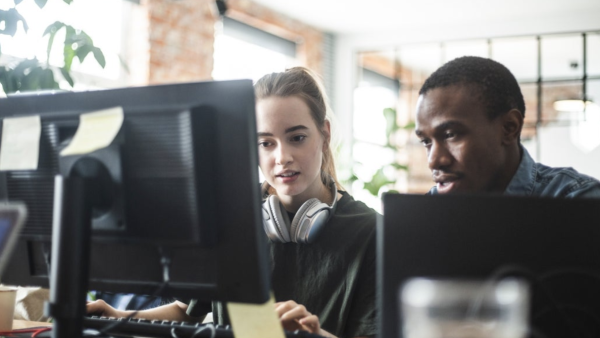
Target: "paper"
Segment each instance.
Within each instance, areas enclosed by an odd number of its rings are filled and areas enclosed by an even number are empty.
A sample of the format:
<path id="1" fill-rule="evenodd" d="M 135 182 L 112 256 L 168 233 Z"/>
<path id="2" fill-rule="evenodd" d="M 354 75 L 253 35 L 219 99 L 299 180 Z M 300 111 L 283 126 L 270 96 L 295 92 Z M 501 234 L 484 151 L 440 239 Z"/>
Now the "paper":
<path id="1" fill-rule="evenodd" d="M 280 321 L 275 310 L 275 304 L 274 297 L 272 294 L 270 298 L 266 303 L 262 304 L 232 303 L 227 303 L 227 307 L 234 335 L 237 338 L 285 338 L 284 332 Z"/>
<path id="2" fill-rule="evenodd" d="M 124 119 L 122 106 L 89 113 L 81 114 L 79 126 L 73 139 L 67 147 L 60 152 L 60 156 L 87 154 L 99 149 L 104 148 L 111 144 L 121 128 Z"/>
<path id="3" fill-rule="evenodd" d="M 39 159 L 39 148 L 41 132 L 41 121 L 39 116 L 27 116 L 29 117 L 7 118 L 3 118 L 2 137 L 0 151 L 0 170 L 4 171 L 9 170 L 37 170 Z"/>

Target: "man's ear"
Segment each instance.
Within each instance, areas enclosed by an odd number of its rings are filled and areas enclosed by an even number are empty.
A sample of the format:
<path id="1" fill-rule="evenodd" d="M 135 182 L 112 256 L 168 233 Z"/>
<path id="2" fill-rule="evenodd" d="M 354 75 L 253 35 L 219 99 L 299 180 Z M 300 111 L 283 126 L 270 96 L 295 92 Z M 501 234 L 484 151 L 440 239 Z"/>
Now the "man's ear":
<path id="1" fill-rule="evenodd" d="M 520 134 L 523 126 L 524 120 L 522 113 L 517 109 L 512 109 L 502 116 L 502 126 L 503 130 L 502 144 L 508 145 L 519 141 Z"/>

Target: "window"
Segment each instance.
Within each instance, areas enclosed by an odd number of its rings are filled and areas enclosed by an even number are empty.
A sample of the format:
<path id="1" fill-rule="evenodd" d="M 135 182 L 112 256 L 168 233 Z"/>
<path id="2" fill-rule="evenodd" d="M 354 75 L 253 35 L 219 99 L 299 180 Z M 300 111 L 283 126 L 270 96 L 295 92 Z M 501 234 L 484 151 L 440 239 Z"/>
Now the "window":
<path id="1" fill-rule="evenodd" d="M 298 64 L 296 57 L 296 45 L 293 41 L 287 40 L 230 18 L 225 17 L 222 21 L 217 22 L 215 41 L 213 78 L 217 80 L 236 79 L 246 78 L 255 81 L 267 73 L 283 71 L 288 68 Z"/>

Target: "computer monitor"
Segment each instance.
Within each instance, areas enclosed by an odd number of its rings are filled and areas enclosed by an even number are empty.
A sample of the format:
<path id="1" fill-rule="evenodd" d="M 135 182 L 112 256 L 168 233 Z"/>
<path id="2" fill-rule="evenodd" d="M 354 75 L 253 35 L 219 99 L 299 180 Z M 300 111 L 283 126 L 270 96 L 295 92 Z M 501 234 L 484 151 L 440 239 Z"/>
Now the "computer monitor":
<path id="1" fill-rule="evenodd" d="M 529 315 L 531 335 L 540 337 L 597 336 L 600 332 L 600 235 L 600 200 L 588 199 L 575 200 L 523 197 L 458 195 L 454 196 L 429 195 L 385 194 L 383 198 L 383 216 L 377 221 L 378 269 L 377 273 L 380 337 L 402 337 L 402 313 L 399 302 L 399 288 L 408 280 L 414 277 L 461 280 L 483 280 L 504 275 L 512 275 L 528 280 L 531 294 Z"/>
<path id="2" fill-rule="evenodd" d="M 5 190 L 0 192 L 6 199 L 22 201 L 28 206 L 29 215 L 12 260 L 1 281 L 5 284 L 50 286 L 48 275 L 51 251 L 65 263 L 61 269 L 76 265 L 89 267 L 89 290 L 151 294 L 164 285 L 165 257 L 169 262 L 169 284 L 159 295 L 211 300 L 262 303 L 268 299 L 270 288 L 267 245 L 261 218 L 253 86 L 250 80 L 189 83 L 81 92 L 16 96 L 0 100 L 1 118 L 40 115 L 42 128 L 38 169 L 2 172 Z M 80 114 L 121 106 L 125 121 L 111 146 L 86 155 L 63 157 L 58 153 L 67 146 L 78 128 Z M 87 244 L 74 239 L 88 237 L 77 223 L 91 218 L 92 227 L 89 265 L 85 256 Z M 56 222 L 72 226 L 61 238 L 52 237 L 53 216 Z M 85 202 L 93 205 L 89 215 L 85 216 Z M 62 270 L 53 275 L 67 278 L 68 273 Z M 61 252 L 55 243 L 61 239 Z M 79 184 L 84 176 L 86 184 Z"/>

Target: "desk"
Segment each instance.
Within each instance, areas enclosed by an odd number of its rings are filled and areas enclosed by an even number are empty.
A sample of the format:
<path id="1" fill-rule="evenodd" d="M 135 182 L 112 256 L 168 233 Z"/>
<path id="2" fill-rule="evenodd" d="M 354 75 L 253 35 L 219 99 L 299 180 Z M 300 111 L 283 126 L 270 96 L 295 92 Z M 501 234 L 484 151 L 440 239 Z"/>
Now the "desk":
<path id="1" fill-rule="evenodd" d="M 19 320 L 15 319 L 14 321 L 13 319 L 13 330 L 28 328 L 32 327 L 47 326 L 52 326 L 52 323 L 46 322 L 39 322 L 31 321 Z"/>

